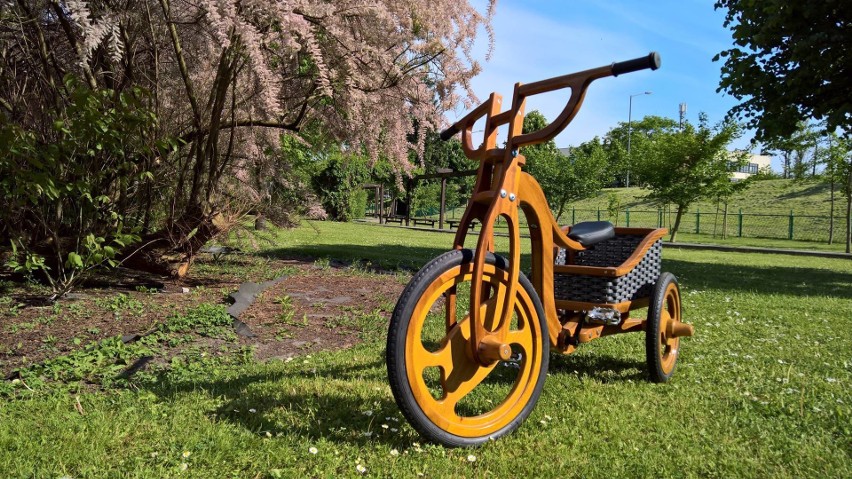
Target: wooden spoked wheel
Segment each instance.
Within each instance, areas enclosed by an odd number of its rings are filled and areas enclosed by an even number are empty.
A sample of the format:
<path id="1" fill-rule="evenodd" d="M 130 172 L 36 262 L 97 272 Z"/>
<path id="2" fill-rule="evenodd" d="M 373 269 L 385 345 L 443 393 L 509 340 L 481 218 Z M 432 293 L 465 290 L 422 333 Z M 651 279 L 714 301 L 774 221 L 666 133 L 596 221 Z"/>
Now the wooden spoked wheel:
<path id="1" fill-rule="evenodd" d="M 674 331 L 681 322 L 681 303 L 678 284 L 675 276 L 665 271 L 658 280 L 654 288 L 649 308 L 646 326 L 646 352 L 649 375 L 651 380 L 659 383 L 668 381 L 674 373 L 680 346 L 680 337 L 674 335 Z"/>
<path id="2" fill-rule="evenodd" d="M 534 408 L 542 389 L 548 366 L 549 343 L 542 305 L 530 282 L 521 274 L 513 315 L 504 343 L 511 348 L 511 359 L 483 365 L 471 352 L 471 324 L 468 305 L 473 267 L 473 251 L 457 250 L 440 256 L 425 266 L 409 283 L 396 306 L 391 322 L 387 347 L 387 364 L 390 383 L 396 402 L 413 427 L 427 439 L 448 446 L 472 446 L 506 434 L 517 428 Z M 510 279 L 505 260 L 489 254 L 486 258 L 483 277 L 484 301 L 480 306 L 487 331 L 494 331 L 497 325 L 488 319 L 498 318 Z"/>

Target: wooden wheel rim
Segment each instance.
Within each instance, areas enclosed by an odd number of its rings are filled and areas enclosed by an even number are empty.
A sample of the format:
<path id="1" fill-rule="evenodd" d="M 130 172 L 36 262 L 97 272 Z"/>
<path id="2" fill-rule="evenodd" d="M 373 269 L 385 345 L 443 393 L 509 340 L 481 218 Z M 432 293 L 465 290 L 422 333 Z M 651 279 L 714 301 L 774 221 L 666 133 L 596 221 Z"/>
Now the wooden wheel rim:
<path id="1" fill-rule="evenodd" d="M 660 314 L 660 326 L 659 330 L 660 338 L 660 346 L 659 350 L 661 367 L 664 373 L 668 375 L 673 371 L 679 351 L 679 347 L 680 337 L 672 337 L 672 327 L 681 321 L 681 307 L 678 289 L 676 283 L 671 282 L 667 286 Z"/>
<path id="2" fill-rule="evenodd" d="M 517 288 L 515 311 L 518 321 L 518 329 L 510 331 L 506 341 L 524 351 L 515 382 L 505 399 L 488 412 L 475 416 L 459 416 L 455 410 L 457 403 L 477 387 L 500 362 L 485 367 L 469 356 L 467 347 L 470 336 L 470 322 L 467 316 L 450 329 L 442 341 L 442 347 L 434 353 L 427 351 L 422 342 L 422 329 L 427 315 L 437 300 L 449 289 L 471 280 L 473 264 L 466 264 L 449 269 L 429 285 L 415 307 L 406 333 L 405 362 L 407 378 L 417 405 L 434 424 L 444 431 L 462 437 L 481 437 L 496 433 L 518 418 L 534 393 L 541 369 L 543 335 L 533 302 L 524 288 Z M 499 299 L 508 286 L 509 276 L 507 272 L 486 263 L 482 280 L 496 290 L 492 306 L 503 303 Z M 424 369 L 438 366 L 441 371 L 442 398 L 435 400 L 424 379 Z"/>

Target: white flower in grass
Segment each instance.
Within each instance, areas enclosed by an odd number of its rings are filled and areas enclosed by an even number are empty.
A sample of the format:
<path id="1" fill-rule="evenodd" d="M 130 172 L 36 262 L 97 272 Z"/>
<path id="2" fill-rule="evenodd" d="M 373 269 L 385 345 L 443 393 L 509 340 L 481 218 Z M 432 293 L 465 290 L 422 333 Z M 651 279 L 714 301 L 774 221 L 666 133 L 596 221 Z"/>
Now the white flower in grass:
<path id="1" fill-rule="evenodd" d="M 188 468 L 188 464 L 186 463 L 181 463 L 179 467 L 180 470 L 182 471 L 186 471 Z"/>
<path id="2" fill-rule="evenodd" d="M 256 413 L 257 411 L 256 409 L 252 408 L 250 408 L 249 411 L 251 413 Z"/>
<path id="3" fill-rule="evenodd" d="M 357 464 L 356 467 L 356 471 L 362 474 L 366 473 L 366 467 L 360 464 Z"/>
<path id="4" fill-rule="evenodd" d="M 477 459 L 475 455 L 471 454 L 467 456 L 467 461 L 473 463 L 471 462 L 475 462 Z"/>
<path id="5" fill-rule="evenodd" d="M 191 454 L 190 451 L 185 451 L 187 450 L 183 451 L 182 456 L 185 459 L 189 457 L 190 457 Z"/>
<path id="6" fill-rule="evenodd" d="M 399 451 L 397 449 L 393 449 L 390 451 L 390 455 L 394 456 L 398 456 L 399 455 Z"/>
<path id="7" fill-rule="evenodd" d="M 384 429 L 389 429 L 389 425 L 385 424 L 383 424 L 380 426 Z"/>
<path id="8" fill-rule="evenodd" d="M 838 380 L 836 379 L 831 377 L 827 377 L 826 380 L 827 382 L 832 383 L 836 382 Z"/>
<path id="9" fill-rule="evenodd" d="M 370 416 L 372 416 L 373 412 L 372 410 L 366 410 L 365 412 L 364 410 L 362 414 L 369 417 Z"/>
<path id="10" fill-rule="evenodd" d="M 309 448 L 309 453 L 314 455 L 318 453 L 318 449 L 317 448 L 312 446 L 312 447 Z"/>

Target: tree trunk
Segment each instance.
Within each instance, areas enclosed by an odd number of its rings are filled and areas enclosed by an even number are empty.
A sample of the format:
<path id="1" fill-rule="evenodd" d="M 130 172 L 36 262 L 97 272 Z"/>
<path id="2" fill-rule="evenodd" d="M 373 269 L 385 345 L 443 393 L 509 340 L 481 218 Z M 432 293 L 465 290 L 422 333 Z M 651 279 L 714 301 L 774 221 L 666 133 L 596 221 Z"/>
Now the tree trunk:
<path id="1" fill-rule="evenodd" d="M 834 226 L 835 199 L 835 181 L 833 172 L 831 173 L 830 192 L 830 208 L 829 229 L 828 245 L 833 244 Z"/>
<path id="2" fill-rule="evenodd" d="M 847 195 L 846 200 L 847 200 L 846 211 L 846 253 L 852 253 L 852 195 Z M 852 184 L 852 174 L 849 174 L 849 180 Z"/>
<path id="3" fill-rule="evenodd" d="M 679 204 L 675 220 L 675 223 L 672 229 L 672 232 L 670 240 L 672 243 L 676 242 L 676 235 L 679 229 L 683 213 L 685 208 Z"/>
<path id="4" fill-rule="evenodd" d="M 728 205 L 727 200 L 725 203 L 724 201 L 723 222 L 723 226 L 722 239 L 727 239 L 728 216 Z"/>
<path id="5" fill-rule="evenodd" d="M 179 218 L 163 229 L 143 237 L 139 244 L 128 246 L 120 257 L 123 266 L 133 269 L 179 278 L 185 277 L 198 251 L 209 241 L 227 228 L 224 219 L 219 213 L 205 214 L 199 205 L 189 209 Z"/>

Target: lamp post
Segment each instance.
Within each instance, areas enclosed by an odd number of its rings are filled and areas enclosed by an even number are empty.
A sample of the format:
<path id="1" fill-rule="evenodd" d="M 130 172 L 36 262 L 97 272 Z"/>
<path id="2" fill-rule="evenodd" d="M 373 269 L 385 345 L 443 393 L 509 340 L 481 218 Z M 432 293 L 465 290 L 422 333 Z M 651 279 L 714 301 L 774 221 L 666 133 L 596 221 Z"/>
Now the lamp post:
<path id="1" fill-rule="evenodd" d="M 627 158 L 628 162 L 627 167 L 626 183 L 626 187 L 630 187 L 630 179 L 631 157 L 630 150 L 631 152 L 631 138 L 632 128 L 631 124 L 632 118 L 632 101 L 633 97 L 644 95 L 649 95 L 653 93 L 650 91 L 646 91 L 631 95 L 630 94 L 629 101 L 628 128 L 628 133 Z"/>

